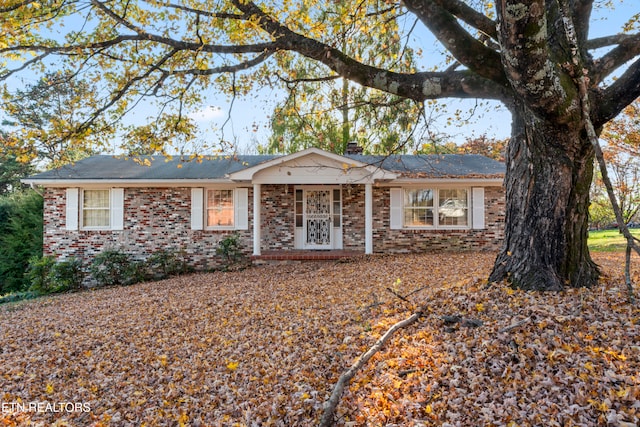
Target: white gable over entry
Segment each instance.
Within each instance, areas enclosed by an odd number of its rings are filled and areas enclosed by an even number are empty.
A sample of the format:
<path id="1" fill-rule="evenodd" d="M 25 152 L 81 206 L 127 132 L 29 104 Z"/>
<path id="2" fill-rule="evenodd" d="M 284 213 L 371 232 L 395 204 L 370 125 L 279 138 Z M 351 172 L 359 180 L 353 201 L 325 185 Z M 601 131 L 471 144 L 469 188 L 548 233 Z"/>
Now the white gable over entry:
<path id="1" fill-rule="evenodd" d="M 366 164 L 337 154 L 326 152 L 317 148 L 311 148 L 265 162 L 261 164 L 227 175 L 233 181 L 248 181 L 254 184 L 369 184 L 376 182 L 397 179 L 397 174 L 382 169 L 377 166 Z"/>
<path id="2" fill-rule="evenodd" d="M 254 222 L 253 236 L 254 242 L 253 255 L 260 255 L 261 226 L 260 213 L 261 209 L 260 202 L 261 184 L 327 185 L 348 184 L 363 184 L 365 188 L 365 254 L 373 253 L 372 187 L 375 182 L 395 180 L 398 175 L 378 167 L 315 148 L 310 148 L 302 151 L 274 159 L 228 175 L 229 180 L 240 182 L 249 182 L 253 184 L 253 190 L 254 198 L 253 202 Z"/>

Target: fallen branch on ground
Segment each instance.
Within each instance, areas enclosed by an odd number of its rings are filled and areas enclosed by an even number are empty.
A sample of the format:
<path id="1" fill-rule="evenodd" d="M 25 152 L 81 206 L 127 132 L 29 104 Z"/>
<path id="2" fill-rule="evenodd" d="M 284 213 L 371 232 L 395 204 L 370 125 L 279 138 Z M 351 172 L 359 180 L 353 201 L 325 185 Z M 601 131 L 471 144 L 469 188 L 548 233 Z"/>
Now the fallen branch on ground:
<path id="1" fill-rule="evenodd" d="M 526 318 L 509 326 L 503 328 L 498 331 L 498 333 L 502 333 L 511 331 L 511 330 L 515 329 L 520 326 L 531 320 L 531 317 L 526 317 Z"/>
<path id="2" fill-rule="evenodd" d="M 421 308 L 407 318 L 394 324 L 377 340 L 375 344 L 371 347 L 354 362 L 351 367 L 342 374 L 338 380 L 329 399 L 325 404 L 325 408 L 319 426 L 322 427 L 331 427 L 334 423 L 334 416 L 336 408 L 339 403 L 345 388 L 350 382 L 358 371 L 370 360 L 372 356 L 376 354 L 392 336 L 395 332 L 412 324 L 418 320 L 423 314 L 425 308 Z"/>

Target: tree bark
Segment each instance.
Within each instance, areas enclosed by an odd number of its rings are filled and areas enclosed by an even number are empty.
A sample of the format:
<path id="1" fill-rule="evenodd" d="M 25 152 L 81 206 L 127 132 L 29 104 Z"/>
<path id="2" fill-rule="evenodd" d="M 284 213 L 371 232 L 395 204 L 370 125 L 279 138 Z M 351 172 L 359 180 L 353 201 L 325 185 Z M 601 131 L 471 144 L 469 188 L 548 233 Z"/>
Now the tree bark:
<path id="1" fill-rule="evenodd" d="M 521 104 L 512 108 L 513 118 L 512 137 L 507 150 L 505 185 L 506 197 L 505 240 L 495 262 L 489 281 L 507 280 L 517 289 L 558 291 L 568 287 L 590 287 L 598 283 L 599 269 L 591 258 L 587 247 L 589 191 L 593 173 L 594 150 L 582 126 L 569 127 L 552 123 L 541 119 Z"/>

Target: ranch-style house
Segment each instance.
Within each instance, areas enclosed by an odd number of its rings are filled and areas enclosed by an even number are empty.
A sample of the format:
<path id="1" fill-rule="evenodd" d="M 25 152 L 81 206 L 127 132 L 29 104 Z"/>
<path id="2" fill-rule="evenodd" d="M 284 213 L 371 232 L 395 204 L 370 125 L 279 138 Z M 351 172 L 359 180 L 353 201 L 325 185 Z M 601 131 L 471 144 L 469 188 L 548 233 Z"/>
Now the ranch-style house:
<path id="1" fill-rule="evenodd" d="M 108 155 L 93 156 L 63 167 L 26 178 L 23 182 L 42 188 L 44 193 L 44 253 L 62 259 L 77 257 L 86 262 L 105 249 L 121 250 L 143 259 L 159 249 L 182 250 L 193 268 L 210 269 L 219 266 L 221 259 L 215 254 L 218 242 L 233 233 L 237 235 L 247 256 L 255 260 L 320 258 L 341 253 L 369 254 L 418 252 L 432 250 L 494 250 L 503 239 L 505 196 L 502 185 L 505 171 L 504 164 L 480 155 L 401 155 L 379 156 L 356 154 L 338 155 L 314 147 L 288 155 L 257 155 L 215 156 L 192 159 L 153 156 L 134 159 Z"/>

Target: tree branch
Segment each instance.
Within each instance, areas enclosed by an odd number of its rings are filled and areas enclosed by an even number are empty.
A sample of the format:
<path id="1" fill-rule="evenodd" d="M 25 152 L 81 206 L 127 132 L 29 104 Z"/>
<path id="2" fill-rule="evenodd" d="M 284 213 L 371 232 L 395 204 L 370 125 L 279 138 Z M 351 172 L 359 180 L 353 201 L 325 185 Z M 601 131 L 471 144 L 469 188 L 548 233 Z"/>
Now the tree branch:
<path id="1" fill-rule="evenodd" d="M 329 399 L 324 406 L 324 411 L 319 426 L 322 427 L 331 427 L 334 423 L 334 416 L 336 407 L 339 403 L 345 387 L 348 385 L 355 375 L 385 344 L 398 330 L 405 328 L 416 322 L 423 314 L 424 307 L 409 317 L 396 323 L 390 328 L 377 340 L 375 344 L 371 347 L 354 362 L 349 369 L 342 374 L 335 386 Z"/>
<path id="2" fill-rule="evenodd" d="M 467 4 L 459 0 L 434 0 L 438 5 L 459 19 L 488 36 L 497 42 L 497 35 L 496 22 L 485 15 L 472 8 Z"/>
<path id="3" fill-rule="evenodd" d="M 277 48 L 295 52 L 324 64 L 338 74 L 356 83 L 417 101 L 450 97 L 470 98 L 477 97 L 504 100 L 510 97 L 509 89 L 470 71 L 462 71 L 454 73 L 428 72 L 407 74 L 393 72 L 361 63 L 346 55 L 341 51 L 326 44 L 294 32 L 268 15 L 253 2 L 240 0 L 232 0 L 236 7 L 249 16 L 254 16 L 262 29 L 273 37 Z"/>
<path id="4" fill-rule="evenodd" d="M 174 3 L 170 3 L 165 6 L 169 7 L 187 12 L 196 14 L 200 16 L 204 16 L 218 19 L 247 20 L 246 16 L 241 14 L 226 13 L 222 12 L 212 12 L 199 9 L 192 8 L 187 6 Z"/>
<path id="5" fill-rule="evenodd" d="M 409 10 L 418 16 L 423 23 L 458 61 L 471 69 L 477 74 L 502 85 L 508 84 L 501 65 L 499 53 L 484 44 L 470 35 L 457 21 L 453 14 L 441 6 L 442 2 L 449 4 L 448 8 L 453 8 L 459 12 L 466 12 L 465 16 L 471 19 L 468 7 L 464 8 L 458 3 L 450 3 L 443 0 L 406 0 L 405 5 Z"/>
<path id="6" fill-rule="evenodd" d="M 614 35 L 606 36 L 592 39 L 585 41 L 588 50 L 593 50 L 603 48 L 611 46 L 618 45 L 630 39 L 637 40 L 640 35 L 638 34 L 616 34 Z"/>
<path id="7" fill-rule="evenodd" d="M 618 229 L 624 236 L 627 241 L 625 273 L 629 270 L 630 260 L 630 255 L 632 247 L 640 256 L 640 247 L 636 244 L 633 236 L 630 232 L 627 225 L 624 221 L 622 211 L 619 205 L 610 179 L 608 175 L 608 170 L 595 128 L 591 119 L 591 106 L 589 97 L 588 86 L 589 81 L 588 70 L 582 66 L 584 60 L 580 56 L 580 52 L 577 47 L 578 42 L 576 34 L 571 21 L 568 17 L 572 15 L 568 4 L 568 0 L 561 0 L 560 4 L 567 36 L 571 45 L 573 56 L 573 63 L 578 79 L 578 83 L 581 105 L 581 111 L 588 137 L 594 149 L 600 169 L 602 180 L 605 185 L 608 195 L 618 223 Z M 629 277 L 628 288 L 630 301 L 634 301 L 633 289 Z"/>
<path id="8" fill-rule="evenodd" d="M 175 39 L 152 34 L 133 24 L 119 16 L 101 2 L 97 0 L 91 0 L 91 3 L 116 22 L 124 26 L 137 34 L 133 39 L 141 41 L 151 41 L 166 45 L 178 50 L 182 50 L 199 51 L 211 53 L 226 53 L 230 54 L 239 53 L 258 53 L 267 50 L 274 51 L 276 47 L 274 43 L 263 43 L 247 45 L 216 45 L 179 41 Z"/>
<path id="9" fill-rule="evenodd" d="M 595 40 L 600 40 L 604 43 L 609 43 L 616 39 L 618 46 L 594 62 L 593 68 L 590 73 L 591 84 L 599 84 L 608 76 L 624 64 L 640 54 L 640 33 L 633 35 L 619 35 Z"/>
<path id="10" fill-rule="evenodd" d="M 24 0 L 24 1 L 16 3 L 12 5 L 0 7 L 0 13 L 4 13 L 13 11 L 18 9 L 24 6 L 26 6 L 30 4 L 35 3 L 35 0 Z"/>
<path id="11" fill-rule="evenodd" d="M 195 68 L 189 69 L 168 71 L 166 72 L 175 75 L 191 75 L 206 76 L 215 74 L 232 73 L 248 69 L 265 61 L 275 52 L 272 51 L 263 52 L 263 53 L 250 60 L 245 61 L 232 65 L 228 65 L 204 69 L 199 69 Z"/>
<path id="12" fill-rule="evenodd" d="M 628 67 L 626 71 L 607 88 L 600 92 L 595 93 L 596 98 L 593 104 L 594 108 L 591 116 L 595 127 L 600 127 L 615 117 L 628 105 L 640 96 L 640 58 Z"/>
<path id="13" fill-rule="evenodd" d="M 552 47 L 553 40 L 548 37 L 548 28 L 557 24 L 548 20 L 545 0 L 535 0 L 524 3 L 520 0 L 503 0 L 498 2 L 499 39 L 502 50 L 504 67 L 514 89 L 526 102 L 529 107 L 542 116 L 561 124 L 574 123 L 579 116 L 579 112 L 571 101 L 577 97 L 577 90 L 570 76 L 560 68 L 559 59 L 556 54 L 561 49 Z"/>

